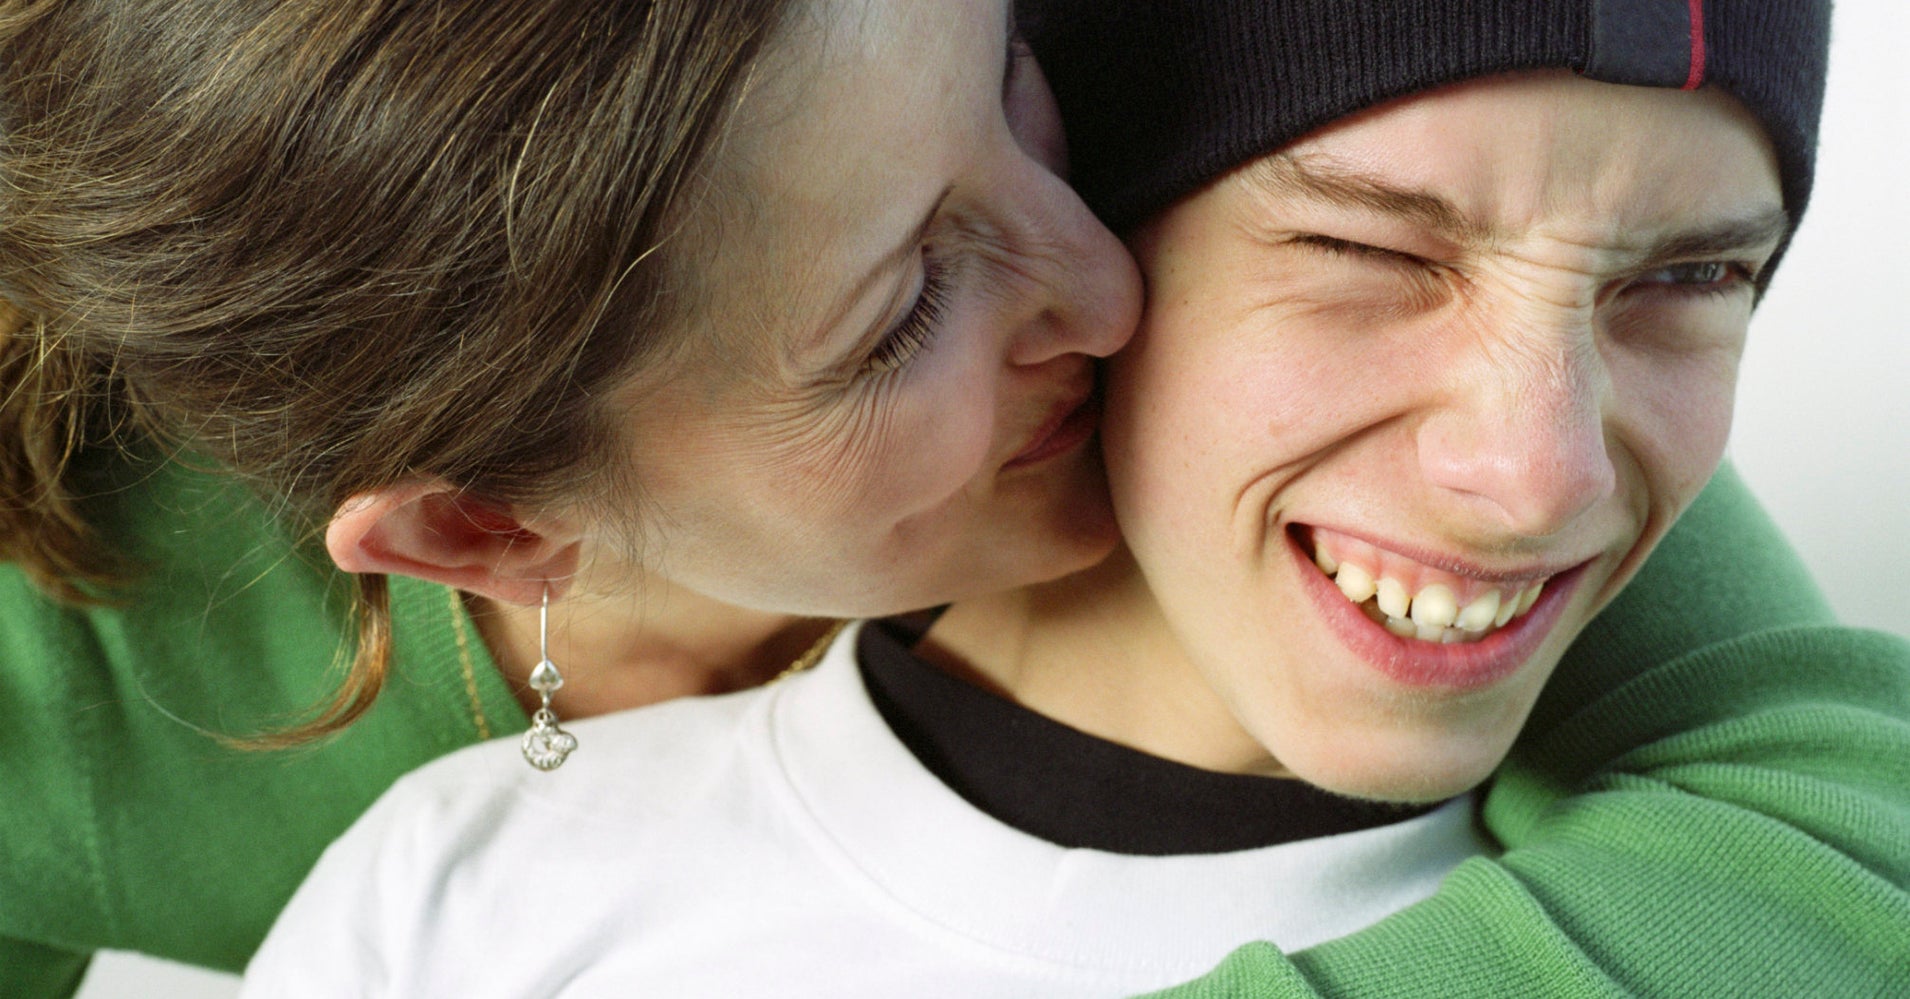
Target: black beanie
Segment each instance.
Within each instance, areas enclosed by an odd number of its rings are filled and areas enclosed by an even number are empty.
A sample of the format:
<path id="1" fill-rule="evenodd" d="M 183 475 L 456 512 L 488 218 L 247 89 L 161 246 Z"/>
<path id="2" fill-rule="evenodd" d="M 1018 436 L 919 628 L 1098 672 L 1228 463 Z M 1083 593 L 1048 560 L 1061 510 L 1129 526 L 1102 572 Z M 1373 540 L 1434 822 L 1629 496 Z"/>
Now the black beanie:
<path id="1" fill-rule="evenodd" d="M 1325 124 L 1388 100 L 1469 78 L 1516 70 L 1563 67 L 1604 82 L 1670 87 L 1721 86 L 1759 118 L 1777 154 L 1786 209 L 1794 228 L 1809 198 L 1827 64 L 1830 0 L 1021 0 L 1020 22 L 1057 95 L 1069 141 L 1073 183 L 1109 227 L 1122 232 L 1231 168 L 1286 145 Z"/>

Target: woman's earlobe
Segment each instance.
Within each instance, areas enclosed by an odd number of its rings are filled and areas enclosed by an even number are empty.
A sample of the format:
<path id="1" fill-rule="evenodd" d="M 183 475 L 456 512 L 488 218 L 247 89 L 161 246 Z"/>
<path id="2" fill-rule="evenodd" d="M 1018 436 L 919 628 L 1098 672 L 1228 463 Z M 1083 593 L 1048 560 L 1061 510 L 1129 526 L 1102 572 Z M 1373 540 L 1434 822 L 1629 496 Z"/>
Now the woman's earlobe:
<path id="1" fill-rule="evenodd" d="M 353 496 L 337 509 L 325 532 L 325 545 L 334 562 L 346 572 L 403 575 L 435 582 L 510 604 L 536 605 L 547 585 L 559 596 L 578 568 L 580 539 L 557 523 L 539 519 L 534 525 L 506 506 L 459 491 L 443 480 L 416 480 Z"/>

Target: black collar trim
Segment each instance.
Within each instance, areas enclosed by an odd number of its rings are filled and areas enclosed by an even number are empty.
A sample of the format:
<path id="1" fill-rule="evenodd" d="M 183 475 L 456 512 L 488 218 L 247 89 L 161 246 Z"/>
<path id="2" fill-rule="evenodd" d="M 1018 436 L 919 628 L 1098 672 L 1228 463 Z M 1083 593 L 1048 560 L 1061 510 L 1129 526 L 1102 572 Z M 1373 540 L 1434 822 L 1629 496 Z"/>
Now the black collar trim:
<path id="1" fill-rule="evenodd" d="M 1135 855 L 1205 854 L 1245 850 L 1388 825 L 1428 813 L 1438 805 L 1404 806 L 1343 798 L 1295 780 L 1211 772 L 1146 754 L 1081 732 L 945 673 L 912 651 L 933 618 L 918 616 L 869 622 L 861 631 L 856 652 L 864 683 L 884 720 L 923 765 L 968 802 L 1003 823 L 1058 845 Z"/>

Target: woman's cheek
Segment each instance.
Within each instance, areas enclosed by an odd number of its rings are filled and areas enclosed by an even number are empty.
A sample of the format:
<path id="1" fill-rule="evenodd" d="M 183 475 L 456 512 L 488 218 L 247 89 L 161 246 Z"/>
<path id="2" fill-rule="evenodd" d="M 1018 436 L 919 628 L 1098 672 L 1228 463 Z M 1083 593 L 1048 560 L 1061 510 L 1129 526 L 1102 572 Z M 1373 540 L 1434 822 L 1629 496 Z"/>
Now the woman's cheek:
<path id="1" fill-rule="evenodd" d="M 864 510 L 891 519 L 920 515 L 943 507 L 995 472 L 995 464 L 1006 457 L 994 440 L 1001 368 L 954 344 L 937 343 L 875 389 L 865 416 L 854 426 L 844 463 L 846 477 L 864 482 Z"/>

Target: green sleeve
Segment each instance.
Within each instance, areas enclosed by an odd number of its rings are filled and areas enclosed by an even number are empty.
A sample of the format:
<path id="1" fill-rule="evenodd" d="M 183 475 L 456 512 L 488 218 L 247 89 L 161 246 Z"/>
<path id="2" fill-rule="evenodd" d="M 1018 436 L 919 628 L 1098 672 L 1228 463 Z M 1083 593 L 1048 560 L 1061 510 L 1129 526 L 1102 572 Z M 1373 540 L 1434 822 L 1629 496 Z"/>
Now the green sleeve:
<path id="1" fill-rule="evenodd" d="M 1886 995 L 1910 978 L 1910 643 L 1891 636 L 1834 626 L 1802 568 L 1735 476 L 1726 468 L 1628 591 L 1575 646 L 1505 764 L 1485 790 L 1481 820 L 1505 852 L 1459 866 L 1433 897 L 1356 934 L 1286 956 L 1268 944 L 1248 944 L 1205 978 L 1159 994 L 1189 999 L 1226 997 Z"/>
<path id="2" fill-rule="evenodd" d="M 0 565 L 0 943 L 0 998 L 68 995 L 86 954 L 97 949 L 131 950 L 204 967 L 239 970 L 321 851 L 401 774 L 452 749 L 524 728 L 524 715 L 451 591 L 413 580 L 393 580 L 394 662 L 384 695 L 349 731 L 283 752 L 238 748 L 227 737 L 270 731 L 301 717 L 333 690 L 351 633 L 341 579 L 317 553 L 297 544 L 267 508 L 225 479 L 183 465 L 122 464 L 97 501 L 120 549 L 133 555 L 145 571 L 104 605 L 83 607 L 60 605 L 35 590 L 16 566 Z"/>
<path id="3" fill-rule="evenodd" d="M 70 996 L 76 993 L 90 961 L 89 954 L 56 949 L 24 941 L 0 938 L 0 996 L 43 997 L 51 999 Z"/>
<path id="4" fill-rule="evenodd" d="M 73 615 L 61 614 L 11 567 L 0 565 L 0 997 L 52 997 L 72 994 L 87 963 L 84 926 L 105 920 L 102 894 L 97 890 L 100 857 L 93 801 L 95 762 L 81 749 L 92 742 L 88 724 L 95 715 L 83 707 L 101 703 L 109 694 L 96 675 L 71 667 L 95 654 L 90 636 Z"/>

